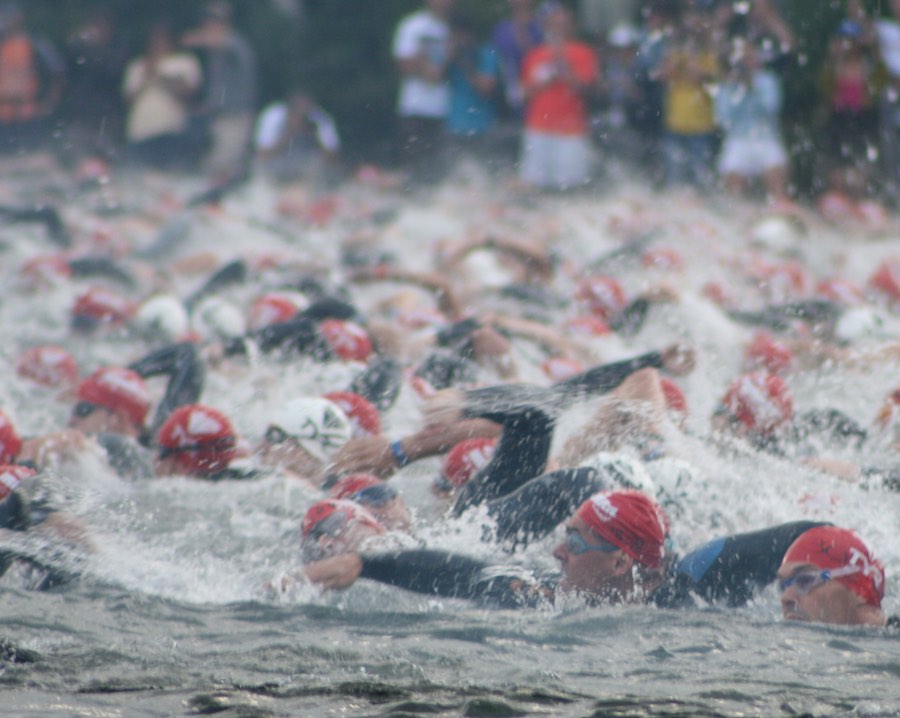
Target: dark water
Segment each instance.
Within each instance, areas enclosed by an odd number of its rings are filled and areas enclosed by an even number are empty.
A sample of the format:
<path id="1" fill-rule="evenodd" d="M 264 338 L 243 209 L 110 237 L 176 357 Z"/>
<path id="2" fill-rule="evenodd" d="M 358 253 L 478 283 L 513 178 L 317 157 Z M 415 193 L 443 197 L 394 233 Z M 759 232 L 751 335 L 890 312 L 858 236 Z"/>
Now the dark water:
<path id="1" fill-rule="evenodd" d="M 810 715 L 900 716 L 900 636 L 896 631 L 828 628 L 777 623 L 771 598 L 741 612 L 710 610 L 673 612 L 645 609 L 572 609 L 558 613 L 482 611 L 460 603 L 429 601 L 365 585 L 315 604 L 284 605 L 250 602 L 225 605 L 188 605 L 103 586 L 85 586 L 38 596 L 14 589 L 4 590 L 0 634 L 21 649 L 2 663 L 3 715 L 30 716 L 517 716 L 781 716 Z"/>

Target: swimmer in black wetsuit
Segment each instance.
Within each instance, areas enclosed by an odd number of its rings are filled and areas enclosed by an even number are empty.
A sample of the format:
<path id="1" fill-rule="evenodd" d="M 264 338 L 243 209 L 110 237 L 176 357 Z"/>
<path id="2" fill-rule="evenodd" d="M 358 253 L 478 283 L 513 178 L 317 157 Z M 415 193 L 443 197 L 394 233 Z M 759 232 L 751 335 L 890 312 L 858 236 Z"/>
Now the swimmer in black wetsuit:
<path id="1" fill-rule="evenodd" d="M 560 577 L 542 581 L 524 573 L 468 557 L 436 550 L 414 550 L 371 555 L 347 554 L 305 566 L 303 571 L 307 579 L 329 589 L 346 588 L 361 577 L 422 593 L 475 600 L 502 607 L 534 606 L 552 600 L 557 593 L 582 595 L 589 603 L 648 603 L 663 607 L 691 606 L 697 599 L 740 605 L 748 600 L 754 591 L 772 582 L 788 546 L 802 533 L 818 524 L 800 522 L 717 540 L 678 561 L 667 553 L 668 520 L 656 504 L 638 491 L 601 492 L 584 502 L 566 524 L 566 539 L 553 551 L 562 568 Z"/>
<path id="2" fill-rule="evenodd" d="M 41 477 L 32 469 L 19 465 L 0 465 L 0 537 L 4 542 L 26 532 L 36 531 L 54 539 L 59 539 L 85 550 L 94 549 L 85 528 L 74 516 L 57 509 L 42 486 Z M 0 576 L 4 575 L 13 565 L 22 567 L 27 588 L 41 590 L 48 589 L 73 580 L 74 575 L 71 569 L 50 565 L 46 558 L 32 552 L 25 552 L 13 546 L 0 550 Z"/>

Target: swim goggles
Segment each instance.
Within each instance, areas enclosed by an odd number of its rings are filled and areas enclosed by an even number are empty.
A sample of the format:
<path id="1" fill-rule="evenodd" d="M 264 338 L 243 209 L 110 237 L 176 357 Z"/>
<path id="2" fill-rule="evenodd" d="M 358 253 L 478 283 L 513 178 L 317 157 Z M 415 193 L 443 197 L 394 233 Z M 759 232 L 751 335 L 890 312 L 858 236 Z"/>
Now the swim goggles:
<path id="1" fill-rule="evenodd" d="M 588 544 L 580 533 L 575 530 L 569 530 L 566 535 L 565 544 L 569 553 L 573 555 L 580 555 L 592 551 L 598 551 L 606 553 L 621 550 L 619 546 L 605 541 L 596 545 Z"/>
<path id="2" fill-rule="evenodd" d="M 799 595 L 806 595 L 815 589 L 833 579 L 858 573 L 860 569 L 855 566 L 846 566 L 836 569 L 828 569 L 819 571 L 813 570 L 801 571 L 786 579 L 780 580 L 778 584 L 779 591 L 782 593 L 792 586 Z"/>
<path id="3" fill-rule="evenodd" d="M 394 487 L 386 483 L 381 483 L 364 488 L 349 496 L 349 499 L 366 506 L 382 507 L 398 496 L 397 492 Z"/>

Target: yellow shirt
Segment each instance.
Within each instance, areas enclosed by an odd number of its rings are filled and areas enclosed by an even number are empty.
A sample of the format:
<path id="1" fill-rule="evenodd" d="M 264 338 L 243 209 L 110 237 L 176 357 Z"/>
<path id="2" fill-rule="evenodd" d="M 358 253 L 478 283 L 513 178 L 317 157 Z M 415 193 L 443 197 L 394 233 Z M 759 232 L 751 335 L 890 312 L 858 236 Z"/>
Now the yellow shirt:
<path id="1" fill-rule="evenodd" d="M 674 56 L 675 74 L 668 82 L 666 96 L 665 117 L 666 129 L 674 133 L 696 135 L 710 133 L 715 129 L 715 122 L 713 101 L 703 82 L 697 82 L 687 79 L 684 69 L 689 61 L 697 63 L 710 80 L 718 74 L 718 62 L 713 52 L 701 51 L 694 59 L 688 52 L 676 50 Z"/>

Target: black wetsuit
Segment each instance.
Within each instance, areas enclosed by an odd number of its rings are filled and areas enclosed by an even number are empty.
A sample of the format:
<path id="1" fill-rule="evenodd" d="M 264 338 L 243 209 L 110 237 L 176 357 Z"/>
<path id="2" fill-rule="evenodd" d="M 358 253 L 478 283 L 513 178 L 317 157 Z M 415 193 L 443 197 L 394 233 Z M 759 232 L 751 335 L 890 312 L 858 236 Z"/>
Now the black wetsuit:
<path id="1" fill-rule="evenodd" d="M 815 333 L 827 336 L 831 335 L 837 322 L 844 310 L 837 303 L 823 299 L 811 299 L 791 303 L 768 306 L 758 311 L 732 310 L 728 312 L 729 317 L 742 324 L 764 327 L 779 332 L 786 332 L 795 327 L 797 322 L 801 322 L 811 327 Z"/>
<path id="2" fill-rule="evenodd" d="M 492 508 L 497 516 L 510 516 L 527 511 L 528 491 L 520 497 L 514 494 L 530 480 L 544 473 L 549 456 L 557 414 L 576 401 L 611 391 L 637 370 L 650 367 L 663 367 L 662 355 L 656 351 L 631 359 L 595 367 L 550 387 L 518 385 L 502 385 L 467 391 L 463 415 L 468 418 L 485 418 L 502 425 L 503 431 L 490 462 L 459 490 L 453 509 L 454 515 L 459 515 L 470 507 L 502 497 L 510 497 L 511 508 Z M 554 491 L 566 492 L 570 480 L 574 479 L 572 495 L 559 494 L 559 506 L 569 506 L 591 481 L 587 474 L 556 472 L 534 488 L 535 495 L 544 495 L 546 501 Z"/>
<path id="3" fill-rule="evenodd" d="M 648 603 L 667 609 L 693 606 L 698 601 L 723 602 L 730 606 L 742 606 L 760 589 L 773 582 L 786 550 L 800 534 L 822 523 L 814 522 L 794 522 L 762 530 L 714 540 L 675 562 L 665 582 L 649 596 Z M 361 577 L 420 593 L 452 598 L 464 598 L 503 608 L 534 606 L 551 599 L 555 588 L 554 579 L 537 580 L 520 571 L 490 564 L 484 561 L 443 551 L 423 549 L 362 556 Z"/>
<path id="4" fill-rule="evenodd" d="M 21 482 L 19 486 L 0 501 L 0 529 L 23 533 L 41 524 L 49 515 L 57 510 L 40 486 L 40 476 L 31 476 Z M 0 549 L 0 576 L 6 573 L 15 562 L 25 562 L 32 571 L 28 587 L 42 591 L 70 581 L 74 578 L 71 572 L 58 568 L 51 567 L 36 557 L 26 555 L 14 550 Z"/>

